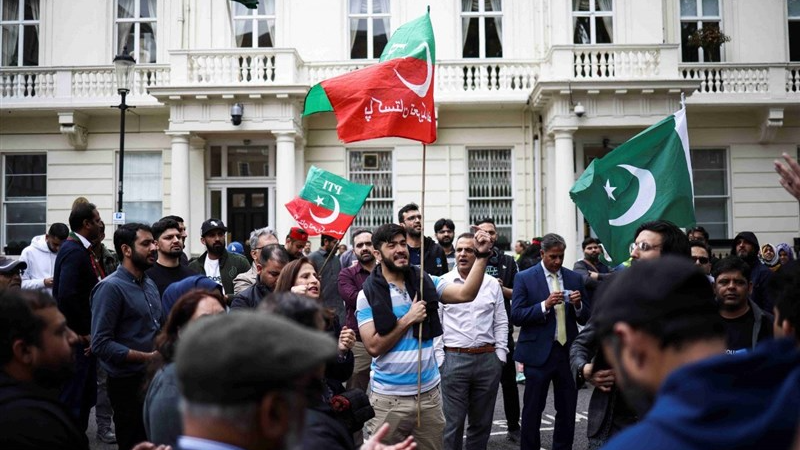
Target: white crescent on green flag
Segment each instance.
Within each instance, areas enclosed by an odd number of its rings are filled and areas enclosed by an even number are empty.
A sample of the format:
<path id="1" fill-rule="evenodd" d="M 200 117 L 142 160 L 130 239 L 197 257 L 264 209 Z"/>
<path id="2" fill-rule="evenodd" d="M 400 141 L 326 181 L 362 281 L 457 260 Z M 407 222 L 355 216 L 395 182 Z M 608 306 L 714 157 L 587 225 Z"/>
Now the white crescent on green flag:
<path id="1" fill-rule="evenodd" d="M 654 220 L 668 220 L 680 227 L 690 227 L 695 225 L 692 172 L 685 109 L 681 110 L 643 131 L 602 158 L 593 161 L 570 190 L 570 195 L 611 255 L 614 264 L 618 264 L 628 259 L 630 243 L 634 240 L 634 232 L 642 223 Z"/>

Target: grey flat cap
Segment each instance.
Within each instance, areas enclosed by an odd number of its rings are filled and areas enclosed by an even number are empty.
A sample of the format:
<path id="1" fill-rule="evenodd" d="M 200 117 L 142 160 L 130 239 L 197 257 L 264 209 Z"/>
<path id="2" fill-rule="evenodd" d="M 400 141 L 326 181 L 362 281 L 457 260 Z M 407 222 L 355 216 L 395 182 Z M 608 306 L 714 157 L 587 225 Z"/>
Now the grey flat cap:
<path id="1" fill-rule="evenodd" d="M 230 404 L 258 400 L 267 392 L 283 386 L 336 356 L 336 343 L 331 337 L 323 333 L 299 325 L 284 318 L 260 312 L 244 311 L 204 318 L 190 324 L 180 338 L 176 354 L 177 373 L 181 392 L 186 399 L 199 403 Z"/>

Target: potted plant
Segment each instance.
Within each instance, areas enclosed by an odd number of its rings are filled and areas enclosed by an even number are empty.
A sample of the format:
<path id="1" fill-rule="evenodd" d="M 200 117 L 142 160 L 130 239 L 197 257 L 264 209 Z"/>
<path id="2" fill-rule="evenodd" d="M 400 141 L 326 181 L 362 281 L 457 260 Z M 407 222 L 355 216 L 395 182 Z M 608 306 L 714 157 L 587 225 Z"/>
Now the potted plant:
<path id="1" fill-rule="evenodd" d="M 703 48 L 705 58 L 707 62 L 719 62 L 719 49 L 722 44 L 731 40 L 731 38 L 725 34 L 717 27 L 711 27 L 707 28 L 700 28 L 693 32 L 688 38 L 688 45 L 697 48 Z"/>

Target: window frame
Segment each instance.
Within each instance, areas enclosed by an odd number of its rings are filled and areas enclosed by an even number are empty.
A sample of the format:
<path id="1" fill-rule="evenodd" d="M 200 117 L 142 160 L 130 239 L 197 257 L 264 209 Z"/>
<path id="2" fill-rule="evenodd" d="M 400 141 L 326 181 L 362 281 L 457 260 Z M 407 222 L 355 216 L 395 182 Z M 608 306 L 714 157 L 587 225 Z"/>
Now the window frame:
<path id="1" fill-rule="evenodd" d="M 797 22 L 797 26 L 800 26 L 800 10 L 798 11 L 796 16 L 791 15 L 789 8 L 789 3 L 793 0 L 787 0 L 787 51 L 787 60 L 790 62 L 796 62 L 800 61 L 800 58 L 792 60 L 791 56 L 792 52 L 791 39 L 790 33 L 789 26 L 792 22 Z M 800 48 L 799 48 L 795 51 L 800 55 Z M 797 43 L 798 47 L 800 46 L 800 39 Z M 800 1 L 797 2 L 800 3 Z"/>
<path id="2" fill-rule="evenodd" d="M 113 13 L 114 21 L 113 31 L 114 36 L 115 50 L 114 58 L 124 50 L 120 46 L 119 37 L 119 26 L 123 23 L 133 23 L 134 49 L 127 48 L 129 53 L 135 60 L 137 64 L 158 64 L 158 56 L 158 10 L 161 4 L 161 1 L 156 1 L 156 7 L 152 17 L 140 17 L 141 11 L 141 0 L 134 0 L 134 13 L 132 18 L 121 18 L 118 16 L 119 12 L 119 0 L 115 0 Z M 146 61 L 142 61 L 141 54 L 141 23 L 151 23 L 154 31 L 155 53 L 155 60 L 152 62 Z"/>
<path id="3" fill-rule="evenodd" d="M 679 23 L 679 38 L 683 47 L 682 36 L 682 23 L 694 23 L 698 30 L 702 28 L 704 22 L 714 22 L 718 24 L 718 28 L 722 31 L 722 13 L 723 15 L 722 2 L 717 0 L 718 9 L 718 15 L 715 16 L 705 15 L 703 9 L 703 0 L 695 0 L 697 11 L 697 15 L 691 16 L 684 16 L 680 8 L 680 1 L 678 5 Z M 684 61 L 681 54 L 681 63 L 709 63 L 706 59 L 705 50 L 700 47 L 697 48 L 698 62 L 692 62 Z M 720 47 L 720 62 L 725 61 L 725 48 L 723 43 Z"/>
<path id="4" fill-rule="evenodd" d="M 347 16 L 347 37 L 346 41 L 349 43 L 348 50 L 349 59 L 354 60 L 375 60 L 379 59 L 381 55 L 375 52 L 374 20 L 378 20 L 389 19 L 389 24 L 386 30 L 386 37 L 387 43 L 391 39 L 392 31 L 391 25 L 392 19 L 391 8 L 392 10 L 391 0 L 389 0 L 389 11 L 378 13 L 373 12 L 373 0 L 366 1 L 367 9 L 367 13 L 350 13 L 349 2 L 346 8 Z M 350 44 L 352 32 L 352 20 L 366 20 L 367 24 L 367 58 L 354 58 L 352 55 L 353 47 L 353 43 Z"/>
<path id="5" fill-rule="evenodd" d="M 489 19 L 499 18 L 504 19 L 504 6 L 501 0 L 501 7 L 500 11 L 485 11 L 485 4 L 483 0 L 478 0 L 479 9 L 477 12 L 460 10 L 459 18 L 461 23 L 461 54 L 463 59 L 487 59 L 486 52 L 486 20 Z M 464 29 L 463 22 L 464 18 L 478 18 L 478 42 L 479 48 L 478 57 L 463 57 L 464 47 L 464 35 L 469 28 Z M 499 37 L 502 50 L 504 39 L 502 30 Z M 493 59 L 498 58 L 502 58 L 503 56 L 498 57 L 490 57 Z"/>
<path id="6" fill-rule="evenodd" d="M 724 184 L 726 191 L 725 195 L 698 195 L 693 191 L 693 204 L 695 208 L 697 212 L 696 199 L 725 199 L 725 220 L 726 236 L 715 236 L 714 239 L 729 239 L 732 235 L 732 228 L 733 222 L 732 218 L 733 210 L 732 212 L 733 204 L 731 166 L 730 150 L 728 147 L 708 146 L 702 146 L 700 147 L 690 147 L 690 159 L 693 152 L 698 151 L 698 152 L 714 150 L 715 151 L 722 151 L 723 167 L 715 170 L 724 170 L 725 178 Z M 695 173 L 698 169 L 695 168 L 694 162 L 692 159 L 692 172 L 693 186 L 696 190 L 696 180 Z M 701 225 L 705 223 L 698 222 L 697 224 Z M 707 171 L 710 169 L 699 169 Z"/>
<path id="7" fill-rule="evenodd" d="M 608 17 L 612 17 L 612 34 L 610 37 L 611 42 L 598 44 L 601 45 L 609 45 L 614 43 L 615 39 L 613 35 L 615 29 L 613 25 L 615 21 L 615 7 L 616 0 L 612 0 L 610 11 L 597 11 L 595 8 L 595 0 L 589 0 L 589 11 L 578 11 L 572 10 L 571 16 L 572 20 L 572 25 L 573 45 L 598 45 L 596 38 L 596 23 L 595 19 L 599 18 Z M 590 28 L 590 42 L 585 44 L 583 43 L 574 43 L 575 27 L 576 21 L 573 19 L 577 17 L 585 17 L 589 18 Z"/>
<path id="8" fill-rule="evenodd" d="M 153 150 L 133 151 L 125 151 L 125 157 L 144 154 L 158 155 L 160 159 L 159 168 L 160 168 L 159 187 L 160 193 L 158 197 L 161 205 L 161 213 L 152 221 L 147 223 L 153 223 L 163 216 L 164 210 L 164 167 L 165 159 L 164 152 L 160 150 L 154 149 Z M 130 200 L 131 191 L 130 186 L 130 181 L 123 183 L 123 212 L 125 212 L 125 219 L 126 223 L 130 223 L 134 222 L 129 215 L 129 209 L 127 204 L 143 202 L 154 203 L 154 200 L 138 200 L 134 201 Z M 119 180 L 119 151 L 115 151 L 115 159 L 116 165 L 114 178 L 116 187 Z M 118 208 L 118 192 L 115 191 L 113 198 L 113 209 L 115 212 Z M 125 167 L 123 175 L 123 181 L 127 173 L 129 175 L 128 169 L 130 166 L 130 162 L 126 161 Z"/>
<path id="9" fill-rule="evenodd" d="M 43 0 L 38 0 L 39 4 L 39 20 L 33 19 L 25 20 L 25 4 L 26 0 L 0 0 L 0 3 L 10 2 L 16 2 L 18 7 L 18 20 L 3 20 L 0 14 L 0 49 L 2 49 L 3 42 L 2 33 L 2 28 L 10 26 L 15 26 L 18 28 L 17 33 L 17 56 L 15 64 L 1 67 L 38 67 L 40 64 L 40 55 L 37 54 L 36 65 L 27 66 L 24 64 L 25 44 L 25 26 L 33 26 L 36 32 L 37 38 L 39 42 L 39 35 L 41 23 L 41 9 Z M 2 55 L 0 55 L 0 62 L 2 59 Z"/>
<path id="10" fill-rule="evenodd" d="M 465 220 L 468 226 L 476 222 L 472 219 L 472 202 L 489 201 L 496 201 L 509 202 L 509 219 L 508 223 L 501 222 L 493 211 L 489 215 L 495 222 L 495 226 L 500 236 L 500 228 L 509 228 L 508 242 L 509 248 L 500 247 L 504 250 L 510 251 L 516 236 L 514 232 L 516 220 L 514 220 L 515 194 L 515 154 L 513 145 L 506 146 L 485 146 L 467 147 L 465 150 L 465 191 L 466 197 Z M 476 185 L 471 178 L 473 172 L 470 168 L 470 155 L 474 152 L 480 151 L 497 151 L 508 152 L 508 162 L 509 166 L 507 171 L 508 187 L 508 195 L 471 195 L 470 190 L 470 186 Z M 485 217 L 475 215 L 475 219 L 480 219 Z M 490 183 L 490 186 L 496 186 L 496 184 Z M 506 169 L 495 169 L 501 171 Z"/>
<path id="11" fill-rule="evenodd" d="M 382 175 L 388 174 L 390 182 L 391 196 L 375 197 L 373 195 L 377 190 L 373 188 L 366 200 L 364 206 L 366 207 L 368 203 L 376 203 L 380 202 L 385 203 L 389 206 L 390 212 L 390 223 L 395 223 L 395 215 L 396 211 L 395 207 L 397 190 L 395 172 L 397 165 L 396 153 L 393 148 L 379 147 L 375 148 L 365 147 L 358 147 L 354 148 L 347 148 L 345 157 L 346 165 L 346 180 L 353 182 L 363 184 L 368 180 L 357 180 L 353 179 L 353 175 L 372 173 Z M 352 152 L 358 152 L 362 154 L 379 153 L 388 153 L 391 164 L 390 170 L 383 170 L 379 168 L 374 170 L 354 170 L 351 164 Z M 356 217 L 346 236 L 341 241 L 349 244 L 351 230 L 363 228 L 372 231 L 382 224 L 372 227 L 359 224 L 359 216 L 363 217 L 365 210 L 363 207 Z M 380 156 L 377 161 L 380 165 Z"/>
<path id="12" fill-rule="evenodd" d="M 258 8 L 254 9 L 247 9 L 248 15 L 236 15 L 236 11 L 238 7 L 239 3 L 232 4 L 231 15 L 234 42 L 233 44 L 235 48 L 276 48 L 275 35 L 269 31 L 269 25 L 267 25 L 267 32 L 269 34 L 272 45 L 271 47 L 260 47 L 258 44 L 259 21 L 273 21 L 276 30 L 274 34 L 277 34 L 277 26 L 278 26 L 275 0 L 264 0 L 265 14 L 260 14 Z M 251 20 L 252 45 L 249 47 L 238 47 L 236 40 L 236 21 L 246 21 Z M 265 4 L 272 1 L 272 14 L 267 13 L 268 9 Z"/>
<path id="13" fill-rule="evenodd" d="M 33 236 L 46 233 L 47 227 L 47 190 L 48 186 L 47 173 L 47 152 L 21 152 L 19 153 L 5 153 L 0 156 L 0 176 L 2 183 L 0 186 L 0 200 L 2 200 L 2 208 L 0 208 L 0 240 L 0 253 L 10 254 L 5 251 L 8 244 L 8 218 L 7 209 L 8 205 L 37 203 L 41 203 L 44 209 L 45 217 L 45 222 L 41 223 L 42 229 L 40 233 Z M 7 198 L 6 185 L 7 159 L 10 155 L 11 157 L 20 156 L 45 156 L 45 172 L 41 173 L 23 174 L 30 176 L 45 176 L 45 189 L 44 196 L 30 197 L 21 197 L 17 200 L 10 200 Z M 30 223 L 16 223 L 12 225 L 38 225 L 38 222 Z"/>

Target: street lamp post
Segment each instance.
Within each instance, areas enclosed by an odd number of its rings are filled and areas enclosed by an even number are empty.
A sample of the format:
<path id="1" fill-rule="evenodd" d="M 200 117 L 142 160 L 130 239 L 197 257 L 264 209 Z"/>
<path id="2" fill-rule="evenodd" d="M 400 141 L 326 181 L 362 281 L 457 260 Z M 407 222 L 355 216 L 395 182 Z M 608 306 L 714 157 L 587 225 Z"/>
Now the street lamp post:
<path id="1" fill-rule="evenodd" d="M 119 158 L 118 193 L 117 213 L 123 213 L 123 186 L 124 164 L 125 123 L 125 118 L 126 110 L 133 107 L 126 105 L 126 96 L 130 92 L 133 80 L 133 71 L 137 62 L 128 54 L 127 47 L 124 47 L 122 53 L 116 56 L 113 61 L 115 68 L 117 90 L 121 97 L 121 103 L 115 107 L 120 109 L 120 135 Z"/>

